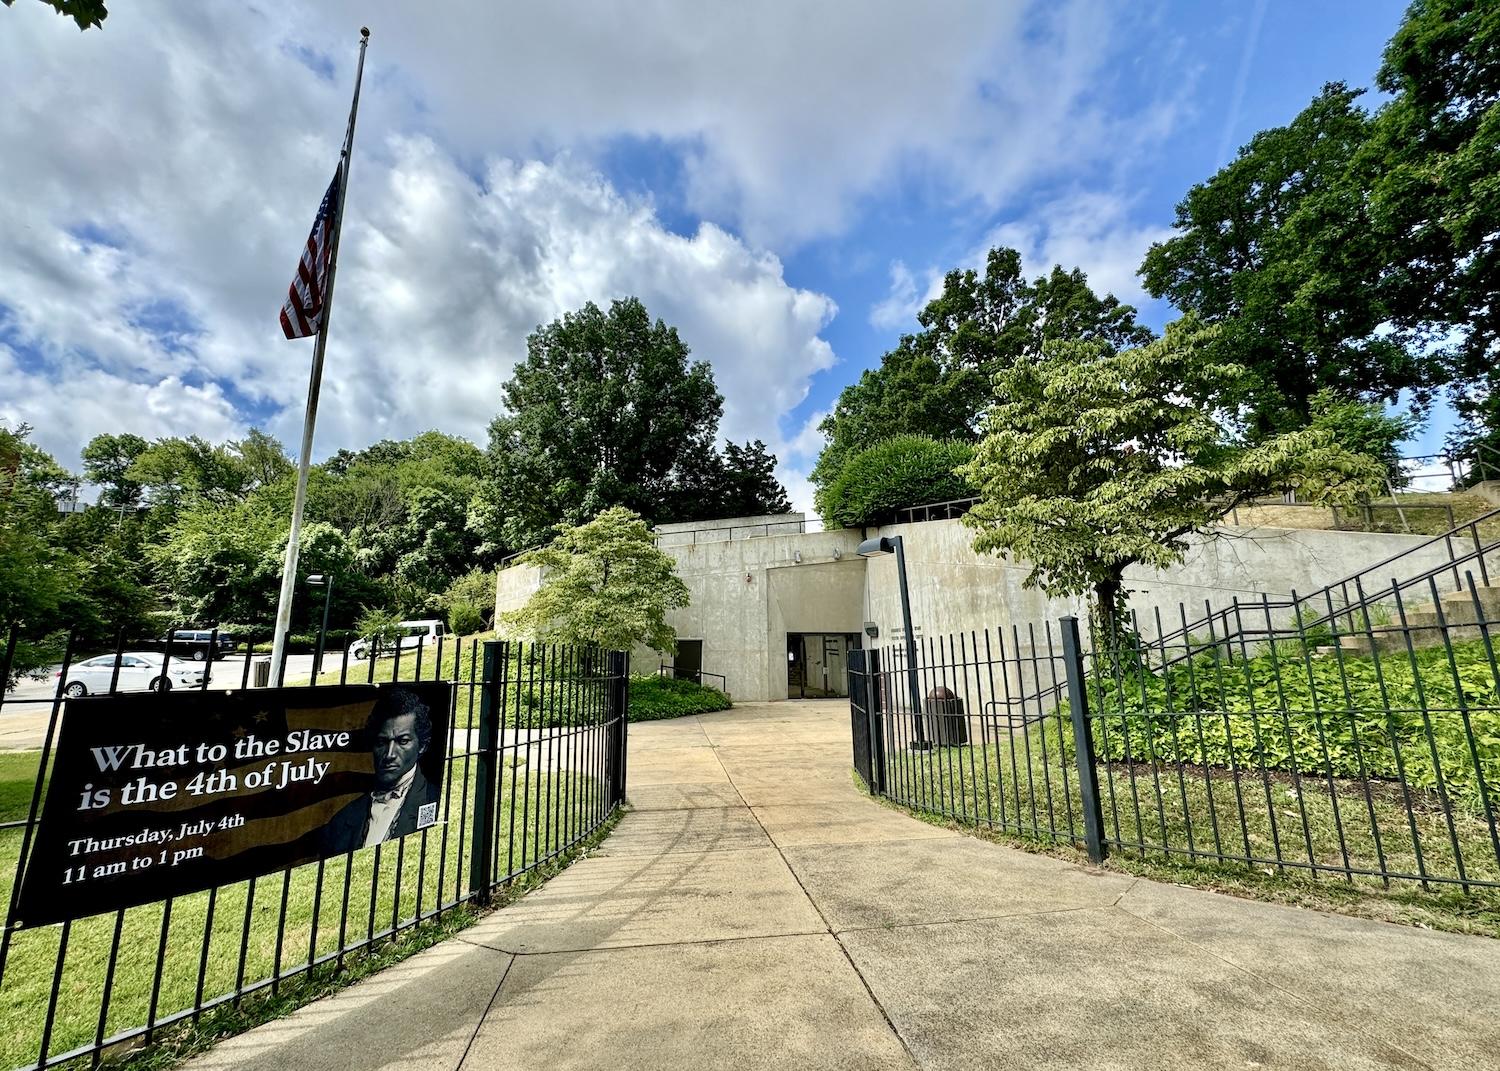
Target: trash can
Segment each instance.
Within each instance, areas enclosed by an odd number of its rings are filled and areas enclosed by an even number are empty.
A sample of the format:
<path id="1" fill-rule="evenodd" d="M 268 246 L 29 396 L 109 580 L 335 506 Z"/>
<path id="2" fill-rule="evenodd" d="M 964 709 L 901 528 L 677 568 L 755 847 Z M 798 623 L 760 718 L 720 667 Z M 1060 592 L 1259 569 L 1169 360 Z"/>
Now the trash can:
<path id="1" fill-rule="evenodd" d="M 259 688 L 269 687 L 271 661 L 270 657 L 262 657 L 252 660 L 252 687 Z"/>
<path id="2" fill-rule="evenodd" d="M 926 738 L 937 746 L 962 746 L 968 744 L 967 725 L 962 700 L 946 687 L 938 686 L 930 691 L 924 703 L 923 718 Z"/>

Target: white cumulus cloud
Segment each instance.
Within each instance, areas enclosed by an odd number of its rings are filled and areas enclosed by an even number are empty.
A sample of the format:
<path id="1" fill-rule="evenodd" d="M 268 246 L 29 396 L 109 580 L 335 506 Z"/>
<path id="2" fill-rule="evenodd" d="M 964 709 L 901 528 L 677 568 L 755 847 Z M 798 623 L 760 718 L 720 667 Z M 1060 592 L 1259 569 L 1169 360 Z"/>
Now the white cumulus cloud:
<path id="1" fill-rule="evenodd" d="M 0 140 L 33 150 L 0 155 L 0 186 L 21 193 L 0 203 L 0 419 L 34 424 L 38 441 L 69 464 L 90 435 L 107 430 L 226 437 L 259 420 L 292 445 L 298 436 L 312 342 L 283 340 L 275 317 L 318 202 L 334 166 L 345 88 L 322 77 L 286 46 L 298 28 L 256 12 L 145 5 L 112 12 L 105 32 L 80 35 L 38 4 L 8 12 L 0 64 L 16 84 L 35 88 L 0 112 Z M 562 155 L 539 161 L 491 154 L 473 163 L 421 131 L 395 130 L 405 84 L 372 64 L 351 186 L 318 430 L 318 453 L 435 427 L 480 439 L 500 405 L 500 390 L 532 329 L 583 303 L 636 295 L 712 365 L 726 404 L 723 433 L 779 445 L 778 419 L 804 399 L 811 377 L 834 363 L 820 332 L 837 310 L 826 296 L 787 284 L 778 258 L 707 222 L 687 236 L 666 229 L 649 201 L 624 197 L 585 161 Z"/>

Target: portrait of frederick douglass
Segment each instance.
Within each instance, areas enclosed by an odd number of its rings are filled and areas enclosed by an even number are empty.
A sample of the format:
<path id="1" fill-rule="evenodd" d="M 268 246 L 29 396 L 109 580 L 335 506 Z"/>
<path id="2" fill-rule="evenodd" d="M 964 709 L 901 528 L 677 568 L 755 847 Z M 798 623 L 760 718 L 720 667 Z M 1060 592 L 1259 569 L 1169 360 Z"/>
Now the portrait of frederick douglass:
<path id="1" fill-rule="evenodd" d="M 373 773 L 372 788 L 340 810 L 324 828 L 323 845 L 327 854 L 336 854 L 402 837 L 434 823 L 440 794 L 439 786 L 426 779 L 420 761 L 432 743 L 433 719 L 427 704 L 413 691 L 398 687 L 382 690 L 367 719 L 364 736 L 371 753 Z"/>

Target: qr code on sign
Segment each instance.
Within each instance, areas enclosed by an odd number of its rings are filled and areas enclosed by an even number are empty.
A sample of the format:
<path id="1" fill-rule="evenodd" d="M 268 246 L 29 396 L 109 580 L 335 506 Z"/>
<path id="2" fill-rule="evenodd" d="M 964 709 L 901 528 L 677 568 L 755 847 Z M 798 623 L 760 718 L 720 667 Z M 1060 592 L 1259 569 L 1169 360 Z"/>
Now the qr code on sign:
<path id="1" fill-rule="evenodd" d="M 418 810 L 416 829 L 422 829 L 434 825 L 437 820 L 437 802 L 422 804 Z"/>

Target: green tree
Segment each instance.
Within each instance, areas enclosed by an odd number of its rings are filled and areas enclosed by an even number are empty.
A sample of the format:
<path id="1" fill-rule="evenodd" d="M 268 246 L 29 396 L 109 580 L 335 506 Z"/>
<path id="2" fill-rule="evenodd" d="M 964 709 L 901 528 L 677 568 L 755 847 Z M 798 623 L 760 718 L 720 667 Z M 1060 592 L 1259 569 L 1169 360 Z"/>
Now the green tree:
<path id="1" fill-rule="evenodd" d="M 341 451 L 309 475 L 308 515 L 331 522 L 348 536 L 358 567 L 367 576 L 396 576 L 406 585 L 431 596 L 482 558 L 481 532 L 470 523 L 471 503 L 481 491 L 484 454 L 474 443 L 431 430 L 407 441 L 382 441 L 360 452 Z M 291 487 L 283 488 L 289 504 Z"/>
<path id="2" fill-rule="evenodd" d="M 397 611 L 366 607 L 361 614 L 355 627 L 360 638 L 366 641 L 371 652 L 371 657 L 378 657 L 382 650 L 389 651 L 394 650 L 402 635 L 401 614 Z"/>
<path id="3" fill-rule="evenodd" d="M 1401 465 L 1401 444 L 1420 428 L 1421 421 L 1411 414 L 1388 413 L 1381 404 L 1346 400 L 1326 388 L 1310 398 L 1310 426 L 1325 428 L 1332 434 L 1334 442 L 1349 451 L 1377 459 L 1382 465 L 1385 480 L 1392 489 L 1405 486 L 1409 480 Z"/>
<path id="4" fill-rule="evenodd" d="M 0 684 L 8 689 L 18 675 L 38 669 L 61 655 L 65 635 L 72 632 L 81 644 L 91 644 L 111 638 L 118 629 L 138 629 L 153 601 L 139 579 L 139 547 L 133 540 L 134 528 L 102 510 L 60 516 L 57 496 L 76 482 L 52 457 L 29 442 L 30 429 L 24 425 L 13 430 L 0 426 L 0 646 L 6 642 L 13 627 L 17 632 L 17 647 L 12 659 L 10 678 Z"/>
<path id="5" fill-rule="evenodd" d="M 1135 310 L 1111 296 L 1096 296 L 1082 271 L 1058 267 L 1029 283 L 1023 278 L 1019 253 L 1009 248 L 990 250 L 983 275 L 973 270 L 948 272 L 942 291 L 917 317 L 922 330 L 902 337 L 897 346 L 845 390 L 820 428 L 829 439 L 811 475 L 818 488 L 831 484 L 848 456 L 897 435 L 918 435 L 939 440 L 974 441 L 981 412 L 993 399 L 992 385 L 995 374 L 1018 361 L 1036 358 L 1047 341 L 1066 338 L 1095 340 L 1114 348 L 1143 344 L 1152 334 L 1135 320 Z"/>
<path id="6" fill-rule="evenodd" d="M 210 627 L 223 623 L 258 624 L 270 618 L 274 612 L 290 515 L 259 502 L 222 504 L 205 500 L 181 511 L 164 531 L 162 541 L 148 545 L 146 554 L 175 621 L 186 627 Z M 314 527 L 310 523 L 303 531 L 308 534 Z"/>
<path id="7" fill-rule="evenodd" d="M 141 504 L 142 486 L 126 475 L 137 458 L 149 448 L 150 444 L 140 436 L 125 434 L 98 434 L 86 444 L 81 453 L 84 477 L 90 482 L 102 487 L 100 502 L 109 506 L 133 508 Z"/>
<path id="8" fill-rule="evenodd" d="M 250 486 L 250 476 L 233 444 L 212 444 L 196 436 L 159 439 L 137 455 L 124 475 L 143 489 L 149 506 L 163 508 L 168 514 L 195 499 L 206 499 L 223 505 L 241 499 Z"/>
<path id="9" fill-rule="evenodd" d="M 55 461 L 28 441 L 31 429 L 24 424 L 13 430 L 0 425 L 0 637 L 7 633 L 12 625 L 23 625 L 33 631 L 58 627 L 57 611 L 76 582 L 75 564 L 50 541 L 48 534 L 58 518 L 55 494 L 62 471 Z"/>
<path id="10" fill-rule="evenodd" d="M 542 640 L 596 645 L 609 650 L 629 651 L 639 643 L 666 654 L 675 650 L 675 632 L 665 621 L 667 611 L 688 605 L 689 590 L 676 574 L 674 560 L 655 546 L 648 528 L 638 515 L 623 507 L 611 507 L 586 523 L 563 530 L 549 546 L 523 554 L 521 561 L 543 569 L 542 585 L 524 607 L 503 616 L 507 628 Z"/>
<path id="11" fill-rule="evenodd" d="M 288 456 L 282 442 L 258 429 L 252 428 L 245 438 L 233 444 L 231 449 L 238 458 L 248 488 L 267 486 L 295 475 L 296 468 Z"/>
<path id="12" fill-rule="evenodd" d="M 1093 593 L 1100 616 L 1112 623 L 1122 601 L 1122 574 L 1133 563 L 1165 568 L 1182 560 L 1189 535 L 1207 529 L 1237 504 L 1257 495 L 1289 489 L 1316 501 L 1349 502 L 1379 489 L 1381 462 L 1340 448 L 1328 428 L 1312 427 L 1252 441 L 1225 419 L 1223 399 L 1239 396 L 1250 371 L 1219 359 L 1218 333 L 1187 318 L 1170 325 L 1163 339 L 1117 353 L 1101 342 L 1050 342 L 1041 361 L 1018 363 L 996 376 L 997 403 L 984 416 L 984 435 L 971 462 L 958 471 L 979 489 L 981 500 L 963 519 L 977 531 L 973 547 L 982 552 L 1005 552 L 1031 565 L 1025 583 L 1057 596 Z"/>
<path id="13" fill-rule="evenodd" d="M 1500 7 L 1487 0 L 1415 0 L 1388 46 L 1375 82 L 1391 98 L 1376 115 L 1359 163 L 1374 178 L 1368 196 L 1373 227 L 1391 240 L 1387 265 L 1393 322 L 1446 360 L 1457 410 L 1469 421 L 1451 444 L 1461 452 L 1479 457 L 1479 443 L 1500 451 L 1500 406 L 1495 368 L 1500 367 L 1500 131 Z"/>
<path id="14" fill-rule="evenodd" d="M 848 457 L 837 475 L 828 485 L 818 488 L 814 499 L 825 525 L 850 528 L 892 522 L 902 508 L 972 497 L 975 489 L 955 471 L 973 457 L 973 445 L 965 442 L 945 441 L 910 435 L 893 437 Z"/>
<path id="15" fill-rule="evenodd" d="M 1410 389 L 1422 403 L 1442 380 L 1442 366 L 1415 339 L 1385 330 L 1394 310 L 1386 267 L 1392 259 L 1392 239 L 1372 222 L 1366 194 L 1373 178 L 1360 153 L 1372 128 L 1370 116 L 1355 103 L 1362 92 L 1333 82 L 1287 126 L 1259 132 L 1229 165 L 1190 191 L 1176 209 L 1176 236 L 1149 249 L 1140 271 L 1149 292 L 1221 328 L 1216 343 L 1218 360 L 1243 366 L 1250 374 L 1242 386 L 1251 429 L 1259 435 L 1304 426 L 1310 418 L 1310 399 L 1324 388 L 1347 400 L 1392 401 Z"/>
<path id="16" fill-rule="evenodd" d="M 81 31 L 93 27 L 101 27 L 108 13 L 104 0 L 42 0 L 42 2 L 53 8 L 59 13 L 73 19 Z M 14 0 L 0 0 L 8 7 L 13 6 Z"/>
<path id="17" fill-rule="evenodd" d="M 475 568 L 453 581 L 443 593 L 442 602 L 450 630 L 461 636 L 483 631 L 490 627 L 496 604 L 496 572 Z"/>
<path id="18" fill-rule="evenodd" d="M 677 519 L 670 512 L 685 488 L 703 485 L 701 468 L 714 453 L 722 402 L 707 363 L 689 360 L 689 351 L 673 327 L 651 318 L 639 299 L 615 300 L 606 312 L 591 303 L 531 333 L 526 357 L 503 388 L 506 412 L 490 425 L 488 508 L 480 522 L 488 528 L 488 543 L 520 548 L 538 545 L 556 522 L 576 524 L 610 506 L 621 505 L 656 522 Z"/>
<path id="19" fill-rule="evenodd" d="M 673 511 L 676 519 L 705 519 L 754 516 L 788 513 L 791 507 L 785 488 L 775 476 L 776 456 L 770 453 L 760 439 L 740 445 L 726 440 L 722 453 L 707 459 L 698 476 L 703 486 L 687 488 Z"/>

